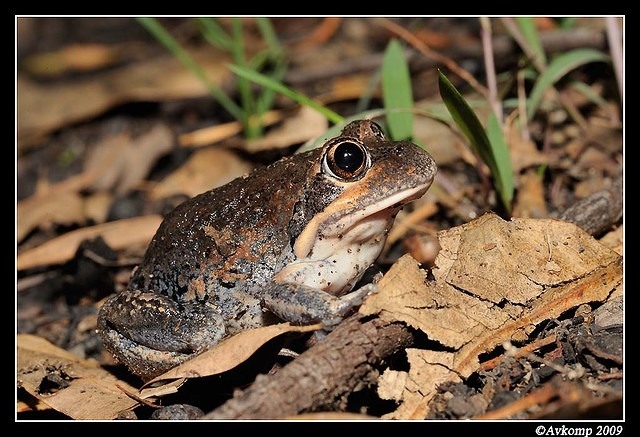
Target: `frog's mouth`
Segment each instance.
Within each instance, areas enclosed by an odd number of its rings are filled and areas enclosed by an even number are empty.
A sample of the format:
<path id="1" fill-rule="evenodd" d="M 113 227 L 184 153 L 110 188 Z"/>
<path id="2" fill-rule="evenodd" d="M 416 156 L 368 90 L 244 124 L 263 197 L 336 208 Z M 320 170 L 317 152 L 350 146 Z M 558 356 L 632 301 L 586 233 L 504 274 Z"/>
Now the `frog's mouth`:
<path id="1" fill-rule="evenodd" d="M 342 200 L 351 196 L 342 197 L 332 203 L 323 211 L 314 217 L 298 237 L 294 246 L 294 251 L 297 258 L 325 259 L 333 255 L 343 247 L 353 248 L 354 245 L 371 245 L 379 249 L 371 261 L 373 262 L 383 247 L 389 230 L 395 217 L 402 207 L 408 203 L 423 196 L 431 185 L 432 179 L 425 184 L 398 191 L 368 205 L 355 205 L 351 200 Z"/>
<path id="2" fill-rule="evenodd" d="M 407 203 L 420 197 L 426 192 L 431 182 L 424 185 L 401 190 L 369 205 L 355 204 L 351 201 L 338 201 L 331 204 L 311 221 L 297 239 L 294 248 L 297 260 L 288 265 L 274 278 L 278 281 L 303 283 L 308 286 L 322 289 L 334 295 L 341 295 L 353 287 L 372 263 L 376 260 L 384 246 L 388 232 L 398 211 Z M 342 199 L 352 199 L 354 196 L 346 196 Z"/>

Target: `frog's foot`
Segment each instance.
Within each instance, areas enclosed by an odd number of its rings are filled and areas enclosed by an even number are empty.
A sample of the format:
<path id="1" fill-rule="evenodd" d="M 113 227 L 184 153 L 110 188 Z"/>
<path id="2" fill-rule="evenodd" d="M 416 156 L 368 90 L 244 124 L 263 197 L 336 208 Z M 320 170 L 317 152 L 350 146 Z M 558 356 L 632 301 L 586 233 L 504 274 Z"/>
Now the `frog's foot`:
<path id="1" fill-rule="evenodd" d="M 181 304 L 159 294 L 134 291 L 126 291 L 108 299 L 101 309 L 98 318 L 99 331 L 108 350 L 137 374 L 141 375 L 150 373 L 150 369 L 156 367 L 166 370 L 205 350 L 220 341 L 225 332 L 222 316 L 201 302 L 192 304 Z"/>
<path id="2" fill-rule="evenodd" d="M 330 330 L 338 324 L 356 308 L 360 306 L 366 297 L 376 291 L 376 284 L 368 284 L 341 297 L 334 296 L 324 291 L 311 287 L 293 283 L 276 283 L 266 288 L 263 300 L 264 306 L 284 321 L 302 325 L 322 322 L 326 330 Z"/>
<path id="3" fill-rule="evenodd" d="M 133 373 L 141 377 L 144 381 L 148 381 L 162 374 L 192 357 L 192 354 L 185 354 L 177 352 L 161 351 L 147 347 L 135 342 L 112 329 L 108 328 L 100 331 L 101 336 L 106 347 L 111 353 L 117 361 L 122 363 Z"/>

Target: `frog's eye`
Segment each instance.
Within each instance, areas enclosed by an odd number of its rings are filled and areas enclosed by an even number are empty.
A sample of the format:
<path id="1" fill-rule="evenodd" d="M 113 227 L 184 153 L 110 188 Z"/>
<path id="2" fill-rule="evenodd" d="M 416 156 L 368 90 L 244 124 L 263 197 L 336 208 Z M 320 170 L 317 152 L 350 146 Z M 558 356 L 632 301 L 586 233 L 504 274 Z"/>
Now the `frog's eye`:
<path id="1" fill-rule="evenodd" d="M 322 166 L 323 172 L 327 173 L 331 176 L 344 181 L 353 181 L 361 178 L 369 168 L 371 164 L 369 153 L 362 143 L 354 138 L 341 138 L 328 148 L 323 158 Z"/>

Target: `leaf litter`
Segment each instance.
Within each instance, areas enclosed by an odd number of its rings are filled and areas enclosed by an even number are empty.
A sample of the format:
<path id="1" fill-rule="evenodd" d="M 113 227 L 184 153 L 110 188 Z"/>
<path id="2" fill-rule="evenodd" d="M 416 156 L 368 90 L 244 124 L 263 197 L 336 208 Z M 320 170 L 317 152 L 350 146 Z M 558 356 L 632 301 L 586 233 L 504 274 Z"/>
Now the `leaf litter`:
<path id="1" fill-rule="evenodd" d="M 464 225 L 439 232 L 439 240 L 442 248 L 432 269 L 433 280 L 427 280 L 427 274 L 408 254 L 400 258 L 379 283 L 379 292 L 367 299 L 359 311 L 366 315 L 378 314 L 384 320 L 404 322 L 425 334 L 431 340 L 442 346 L 442 350 L 407 349 L 407 356 L 410 366 L 406 375 L 388 370 L 381 377 L 379 396 L 399 401 L 399 408 L 384 418 L 403 419 L 424 418 L 440 384 L 462 381 L 479 368 L 481 355 L 489 353 L 506 342 L 526 343 L 538 324 L 586 303 L 602 303 L 622 286 L 622 257 L 574 225 L 552 219 L 514 219 L 508 222 L 490 213 Z M 398 380 L 406 382 L 401 393 L 396 385 Z"/>

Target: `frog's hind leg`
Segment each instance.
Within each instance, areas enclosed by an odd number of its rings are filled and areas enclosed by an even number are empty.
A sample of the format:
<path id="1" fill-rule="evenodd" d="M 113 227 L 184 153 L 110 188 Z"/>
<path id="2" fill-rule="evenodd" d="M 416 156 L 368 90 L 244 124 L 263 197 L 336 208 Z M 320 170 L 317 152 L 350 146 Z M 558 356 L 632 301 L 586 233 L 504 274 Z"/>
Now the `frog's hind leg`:
<path id="1" fill-rule="evenodd" d="M 107 328 L 100 330 L 100 334 L 107 349 L 115 358 L 117 362 L 122 362 L 133 373 L 139 376 L 145 381 L 150 380 L 166 372 L 172 368 L 188 360 L 193 355 L 176 352 L 160 351 L 147 347 L 135 342 L 111 329 Z"/>
<path id="2" fill-rule="evenodd" d="M 224 323 L 221 316 L 211 307 L 201 302 L 183 304 L 174 301 L 165 296 L 155 293 L 135 291 L 126 291 L 112 297 L 103 305 L 98 316 L 98 329 L 107 348 L 123 362 L 128 363 L 132 360 L 148 360 L 165 359 L 169 362 L 179 363 L 194 354 L 198 353 L 219 342 L 225 333 Z"/>

